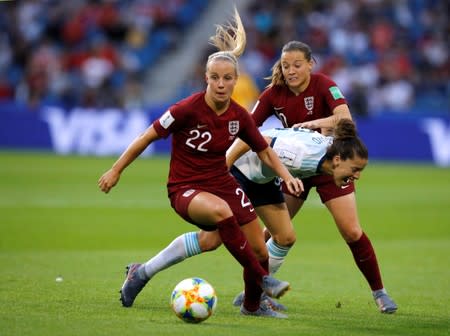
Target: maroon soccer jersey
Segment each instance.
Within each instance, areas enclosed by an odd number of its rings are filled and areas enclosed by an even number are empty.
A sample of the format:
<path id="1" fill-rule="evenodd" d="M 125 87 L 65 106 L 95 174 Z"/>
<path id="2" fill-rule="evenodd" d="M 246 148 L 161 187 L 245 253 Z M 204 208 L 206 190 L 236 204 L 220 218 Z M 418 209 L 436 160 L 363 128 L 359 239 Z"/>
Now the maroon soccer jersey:
<path id="1" fill-rule="evenodd" d="M 237 137 L 241 138 L 256 152 L 264 150 L 268 145 L 257 128 L 251 116 L 243 107 L 232 101 L 226 112 L 219 116 L 205 103 L 205 92 L 199 92 L 173 105 L 158 119 L 154 121 L 153 125 L 158 135 L 165 138 L 172 134 L 172 149 L 168 184 L 169 194 L 183 187 L 189 186 L 193 188 L 202 184 L 215 185 L 222 187 L 227 179 L 229 174 L 226 164 L 226 152 Z"/>
<path id="2" fill-rule="evenodd" d="M 347 104 L 346 100 L 334 81 L 322 74 L 321 73 L 311 74 L 311 80 L 306 90 L 297 96 L 285 85 L 274 86 L 266 89 L 261 95 L 253 110 L 252 115 L 255 122 L 260 127 L 268 117 L 274 115 L 281 121 L 284 127 L 290 127 L 297 123 L 314 120 L 331 116 L 334 108 L 342 104 Z M 302 179 L 305 189 L 299 197 L 306 200 L 311 188 L 315 187 L 321 198 L 322 202 L 344 195 L 348 194 L 354 191 L 354 184 L 352 183 L 346 188 L 337 187 L 332 176 L 326 175 L 320 175 Z M 283 192 L 289 193 L 286 187 L 283 185 Z"/>
<path id="3" fill-rule="evenodd" d="M 334 108 L 339 105 L 348 103 L 335 83 L 323 74 L 318 73 L 311 75 L 311 79 L 309 84 L 305 91 L 296 96 L 286 85 L 279 85 L 268 88 L 262 93 L 252 112 L 253 118 L 257 126 L 261 126 L 267 118 L 274 114 L 282 123 L 284 127 L 290 127 L 297 123 L 314 120 L 330 116 Z"/>

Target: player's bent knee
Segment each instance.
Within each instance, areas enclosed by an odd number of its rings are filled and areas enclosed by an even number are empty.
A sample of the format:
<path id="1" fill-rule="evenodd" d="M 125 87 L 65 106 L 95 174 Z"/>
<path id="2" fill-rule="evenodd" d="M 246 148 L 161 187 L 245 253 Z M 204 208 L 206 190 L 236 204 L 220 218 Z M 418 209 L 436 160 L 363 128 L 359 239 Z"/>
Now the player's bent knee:
<path id="1" fill-rule="evenodd" d="M 278 245 L 283 246 L 290 247 L 294 245 L 296 241 L 296 235 L 294 234 L 290 234 L 288 235 L 278 235 L 272 236 L 272 238 Z"/>
<path id="2" fill-rule="evenodd" d="M 211 206 L 209 211 L 211 211 L 216 222 L 217 221 L 221 221 L 226 219 L 232 216 L 233 214 L 230 208 L 226 202 L 217 202 L 212 207 Z"/>
<path id="3" fill-rule="evenodd" d="M 199 243 L 200 249 L 201 247 L 202 252 L 212 251 L 216 249 L 221 246 L 222 242 L 218 233 L 216 232 L 209 232 L 201 231 L 198 237 Z"/>
<path id="4" fill-rule="evenodd" d="M 217 250 L 216 249 L 221 245 L 221 241 L 217 242 L 213 241 L 215 242 L 207 242 L 201 246 L 201 250 L 204 252 Z"/>
<path id="5" fill-rule="evenodd" d="M 359 228 L 354 228 L 356 229 L 347 230 L 342 234 L 344 239 L 348 243 L 356 242 L 357 241 L 361 238 L 362 234 L 362 230 Z"/>

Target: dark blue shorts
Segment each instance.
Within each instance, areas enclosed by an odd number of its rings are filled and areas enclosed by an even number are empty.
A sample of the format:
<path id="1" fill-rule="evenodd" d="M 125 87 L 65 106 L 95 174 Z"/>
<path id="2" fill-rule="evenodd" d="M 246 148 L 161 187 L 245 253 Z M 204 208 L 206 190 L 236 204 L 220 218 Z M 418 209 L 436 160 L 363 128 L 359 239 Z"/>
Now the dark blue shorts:
<path id="1" fill-rule="evenodd" d="M 234 166 L 232 166 L 230 170 L 231 173 L 236 179 L 255 208 L 256 207 L 271 204 L 275 204 L 284 203 L 284 197 L 281 188 L 281 180 L 277 177 L 270 181 L 264 184 L 256 183 L 248 179 L 239 169 Z"/>

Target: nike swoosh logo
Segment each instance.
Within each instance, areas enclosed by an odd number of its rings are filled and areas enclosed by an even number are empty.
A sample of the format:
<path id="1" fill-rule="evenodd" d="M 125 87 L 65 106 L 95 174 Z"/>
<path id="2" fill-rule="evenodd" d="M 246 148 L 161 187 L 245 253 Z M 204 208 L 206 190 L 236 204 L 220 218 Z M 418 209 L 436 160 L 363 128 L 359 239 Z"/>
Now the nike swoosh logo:
<path id="1" fill-rule="evenodd" d="M 202 125 L 198 124 L 197 127 L 197 128 L 201 129 L 200 128 L 208 127 L 207 126 L 206 124 Z"/>
<path id="2" fill-rule="evenodd" d="M 351 185 L 345 185 L 341 186 L 341 189 L 345 189 L 349 187 Z"/>
<path id="3" fill-rule="evenodd" d="M 247 239 L 242 246 L 241 244 L 240 247 L 241 251 L 242 250 L 246 247 L 247 243 Z"/>

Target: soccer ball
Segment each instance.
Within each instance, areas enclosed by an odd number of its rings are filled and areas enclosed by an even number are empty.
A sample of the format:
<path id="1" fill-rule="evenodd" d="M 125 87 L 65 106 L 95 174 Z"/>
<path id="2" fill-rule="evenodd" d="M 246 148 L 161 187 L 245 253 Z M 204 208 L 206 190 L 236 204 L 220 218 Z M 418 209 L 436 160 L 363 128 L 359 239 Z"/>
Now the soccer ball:
<path id="1" fill-rule="evenodd" d="M 172 293 L 170 300 L 170 304 L 172 309 L 179 318 L 188 323 L 199 323 L 209 318 L 215 311 L 217 303 L 217 296 L 213 287 L 206 281 L 200 278 L 194 277 L 182 280 L 181 282 L 177 284 Z"/>

